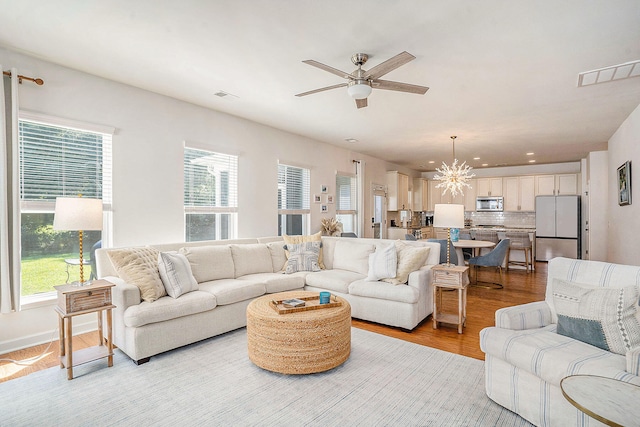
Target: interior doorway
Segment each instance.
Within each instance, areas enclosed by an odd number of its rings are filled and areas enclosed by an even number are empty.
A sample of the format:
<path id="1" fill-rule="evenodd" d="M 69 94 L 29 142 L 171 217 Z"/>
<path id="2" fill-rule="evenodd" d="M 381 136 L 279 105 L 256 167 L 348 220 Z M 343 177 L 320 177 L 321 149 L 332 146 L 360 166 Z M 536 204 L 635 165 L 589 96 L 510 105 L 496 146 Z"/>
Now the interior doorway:
<path id="1" fill-rule="evenodd" d="M 372 202 L 373 204 L 372 209 L 373 215 L 371 221 L 371 226 L 373 230 L 373 238 L 380 239 L 386 238 L 386 208 L 387 204 L 386 195 L 386 186 L 378 184 L 373 184 L 372 189 Z"/>

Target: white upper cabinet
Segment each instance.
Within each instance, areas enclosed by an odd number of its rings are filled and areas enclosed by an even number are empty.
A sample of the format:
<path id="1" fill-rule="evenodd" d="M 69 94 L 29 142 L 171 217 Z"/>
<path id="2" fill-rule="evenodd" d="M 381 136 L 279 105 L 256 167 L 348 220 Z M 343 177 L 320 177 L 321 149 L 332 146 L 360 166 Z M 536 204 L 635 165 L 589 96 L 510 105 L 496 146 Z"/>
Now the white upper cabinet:
<path id="1" fill-rule="evenodd" d="M 427 181 L 429 182 L 429 203 L 428 210 L 433 212 L 435 204 L 465 204 L 465 200 L 464 196 L 460 194 L 456 195 L 456 197 L 452 197 L 449 191 L 444 195 L 442 194 L 444 190 L 443 188 L 435 188 L 441 181 L 431 181 Z"/>
<path id="2" fill-rule="evenodd" d="M 387 171 L 387 181 L 388 193 L 387 198 L 389 211 L 395 211 L 407 209 L 410 209 L 409 198 L 409 178 L 408 176 L 397 171 Z"/>
<path id="3" fill-rule="evenodd" d="M 503 178 L 499 177 L 497 178 L 477 178 L 476 183 L 477 184 L 476 195 L 479 197 L 483 197 L 492 196 L 494 197 L 503 195 Z"/>
<path id="4" fill-rule="evenodd" d="M 413 192 L 412 207 L 413 211 L 429 211 L 429 201 L 428 197 L 429 189 L 429 185 L 427 180 L 423 178 L 414 178 L 413 181 Z"/>
<path id="5" fill-rule="evenodd" d="M 504 211 L 535 211 L 535 180 L 534 176 L 523 176 L 521 177 L 504 177 Z"/>
<path id="6" fill-rule="evenodd" d="M 535 177 L 535 195 L 575 195 L 579 194 L 579 186 L 578 174 L 560 174 L 558 175 L 539 175 Z"/>

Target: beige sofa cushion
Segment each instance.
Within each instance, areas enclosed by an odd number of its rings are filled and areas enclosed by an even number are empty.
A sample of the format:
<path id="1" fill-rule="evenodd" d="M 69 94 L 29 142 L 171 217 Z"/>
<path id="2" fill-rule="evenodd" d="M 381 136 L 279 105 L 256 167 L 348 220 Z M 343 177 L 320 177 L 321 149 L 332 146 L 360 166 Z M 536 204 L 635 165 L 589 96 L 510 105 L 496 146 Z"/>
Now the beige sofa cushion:
<path id="1" fill-rule="evenodd" d="M 375 251 L 375 246 L 372 244 L 362 242 L 358 242 L 357 240 L 345 238 L 338 241 L 335 246 L 333 261 L 333 269 L 337 269 L 349 271 L 361 274 L 366 276 L 368 273 L 368 269 L 369 255 Z"/>
<path id="2" fill-rule="evenodd" d="M 120 278 L 131 284 L 136 286 L 140 289 L 141 299 L 147 302 L 152 302 L 163 296 L 167 295 L 164 285 L 160 277 L 158 266 L 158 257 L 159 251 L 153 248 L 129 248 L 127 249 L 118 249 L 109 251 L 108 255 Z"/>
<path id="3" fill-rule="evenodd" d="M 350 295 L 355 295 L 365 297 L 381 299 L 395 301 L 412 304 L 417 303 L 419 299 L 419 291 L 417 288 L 410 286 L 397 286 L 393 284 L 381 281 L 372 282 L 370 281 L 358 280 L 350 284 L 348 289 Z"/>
<path id="4" fill-rule="evenodd" d="M 128 327 L 138 327 L 153 323 L 156 323 L 211 310 L 216 307 L 216 298 L 212 294 L 200 291 L 194 291 L 183 295 L 179 298 L 175 299 L 168 296 L 162 297 L 153 303 L 143 302 L 141 304 L 133 305 L 127 308 L 124 313 L 124 324 Z"/>
<path id="5" fill-rule="evenodd" d="M 365 275 L 349 271 L 335 269 L 333 270 L 324 270 L 317 272 L 311 273 L 306 276 L 306 285 L 312 287 L 348 294 L 349 285 L 353 282 L 359 280 L 364 279 Z"/>
<path id="6" fill-rule="evenodd" d="M 183 247 L 178 252 L 185 255 L 191 265 L 192 273 L 198 283 L 219 279 L 235 278 L 235 268 L 230 246 L 228 245 L 223 245 L 219 246 Z"/>
<path id="7" fill-rule="evenodd" d="M 249 244 L 237 245 L 230 245 L 235 271 L 235 276 L 236 278 L 250 274 L 263 273 L 273 273 L 273 267 L 271 253 L 268 247 L 264 244 Z"/>
<path id="8" fill-rule="evenodd" d="M 265 284 L 260 281 L 245 279 L 220 279 L 198 284 L 201 290 L 213 294 L 216 298 L 217 305 L 226 305 L 255 298 L 265 294 L 266 290 Z"/>
<path id="9" fill-rule="evenodd" d="M 305 283 L 305 279 L 303 275 L 295 274 L 282 274 L 280 271 L 275 273 L 260 273 L 243 276 L 238 280 L 250 280 L 256 282 L 261 282 L 265 285 L 266 293 L 274 293 L 295 290 L 300 290 L 304 288 Z"/>
<path id="10" fill-rule="evenodd" d="M 285 265 L 287 261 L 287 257 L 284 248 L 285 244 L 283 240 L 278 241 L 266 243 L 271 255 L 273 272 L 278 272 L 282 270 Z"/>

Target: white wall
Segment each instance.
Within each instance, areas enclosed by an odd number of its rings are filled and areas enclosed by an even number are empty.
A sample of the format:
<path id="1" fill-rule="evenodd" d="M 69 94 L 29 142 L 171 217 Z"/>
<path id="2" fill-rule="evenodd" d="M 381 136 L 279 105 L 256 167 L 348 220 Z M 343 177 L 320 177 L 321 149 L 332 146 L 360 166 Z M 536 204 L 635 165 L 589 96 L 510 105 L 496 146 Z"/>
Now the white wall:
<path id="1" fill-rule="evenodd" d="M 608 150 L 608 173 L 609 177 L 608 188 L 608 243 L 607 260 L 610 262 L 635 265 L 640 265 L 640 157 L 640 106 L 638 106 L 623 123 L 609 141 Z M 632 162 L 632 183 L 631 187 L 632 193 L 632 205 L 619 206 L 617 199 L 617 168 L 628 160 Z"/>
<path id="2" fill-rule="evenodd" d="M 246 120 L 53 64 L 0 48 L 0 63 L 6 68 L 16 66 L 21 74 L 45 79 L 44 87 L 25 82 L 20 88 L 20 105 L 22 109 L 53 116 L 115 127 L 116 132 L 113 138 L 113 246 L 124 246 L 184 241 L 183 196 L 183 144 L 239 155 L 239 180 L 238 221 L 239 237 L 277 236 L 277 161 L 311 168 L 311 194 L 320 193 L 320 185 L 329 185 L 329 194 L 335 194 L 335 171 L 355 172 L 354 159 L 363 159 L 367 169 L 364 173 L 370 181 L 384 183 L 385 171 L 401 169 L 397 165 Z M 37 342 L 49 341 L 57 323 L 50 301 L 27 307 L 21 312 L 0 316 L 0 353 Z M 321 214 L 320 205 L 311 203 L 311 232 L 320 231 L 320 218 L 335 215 L 335 204 L 328 205 L 329 212 Z M 74 322 L 80 328 L 88 328 L 95 324 L 94 315 Z M 365 217 L 370 216 L 370 201 L 364 201 Z"/>
<path id="3" fill-rule="evenodd" d="M 588 253 L 587 259 L 602 261 L 607 261 L 607 242 L 609 241 L 608 232 L 608 214 L 609 210 L 608 199 L 609 178 L 608 163 L 608 151 L 590 152 L 586 160 L 588 170 L 585 174 L 587 177 L 588 195 L 584 196 L 586 199 L 587 211 L 583 215 L 587 214 L 589 222 L 588 227 L 589 238 L 587 243 Z"/>

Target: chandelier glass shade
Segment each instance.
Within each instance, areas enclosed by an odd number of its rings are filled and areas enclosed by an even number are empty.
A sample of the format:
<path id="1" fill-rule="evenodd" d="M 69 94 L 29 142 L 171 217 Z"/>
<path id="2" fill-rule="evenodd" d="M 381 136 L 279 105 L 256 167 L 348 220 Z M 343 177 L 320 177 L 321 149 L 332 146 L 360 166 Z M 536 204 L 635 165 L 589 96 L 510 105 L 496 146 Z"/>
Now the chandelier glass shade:
<path id="1" fill-rule="evenodd" d="M 459 194 L 464 195 L 463 188 L 471 188 L 471 185 L 467 182 L 476 175 L 470 172 L 473 169 L 464 162 L 458 166 L 458 161 L 455 157 L 455 142 L 456 136 L 451 136 L 453 147 L 453 163 L 449 167 L 444 161 L 441 168 L 436 168 L 437 174 L 434 175 L 434 179 L 441 182 L 434 187 L 436 188 L 444 188 L 442 195 L 445 195 L 448 190 L 453 197 Z"/>

